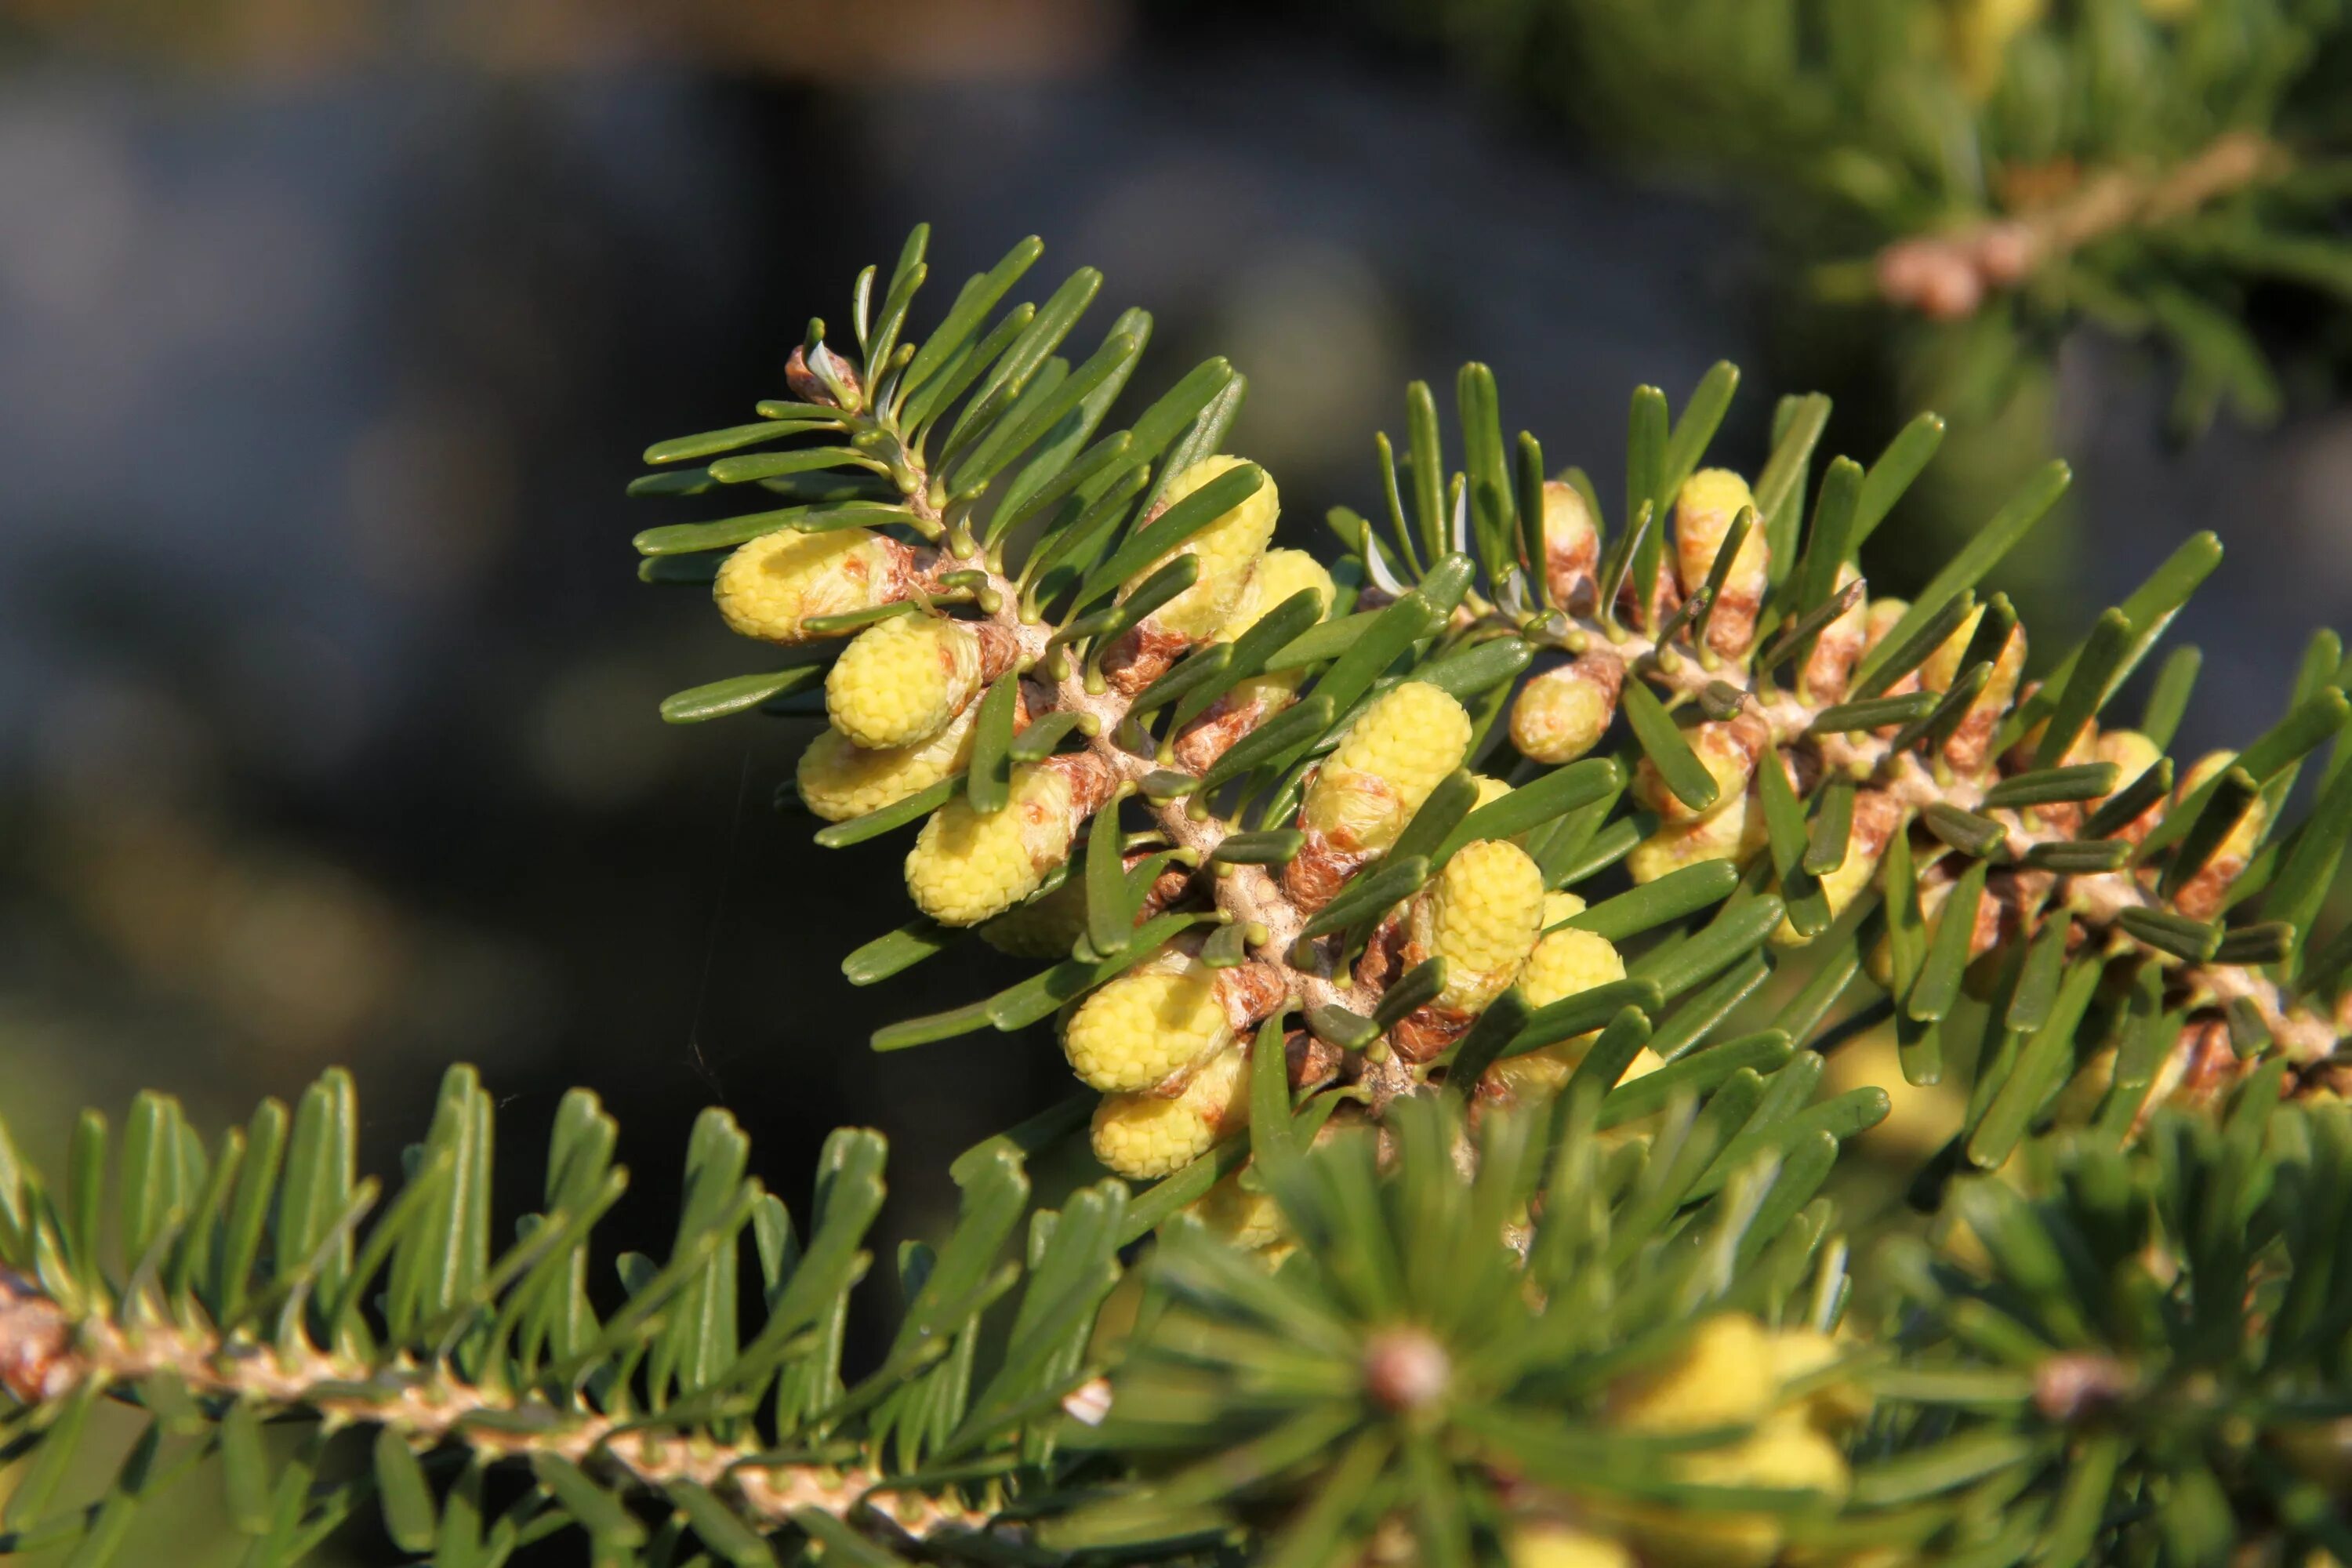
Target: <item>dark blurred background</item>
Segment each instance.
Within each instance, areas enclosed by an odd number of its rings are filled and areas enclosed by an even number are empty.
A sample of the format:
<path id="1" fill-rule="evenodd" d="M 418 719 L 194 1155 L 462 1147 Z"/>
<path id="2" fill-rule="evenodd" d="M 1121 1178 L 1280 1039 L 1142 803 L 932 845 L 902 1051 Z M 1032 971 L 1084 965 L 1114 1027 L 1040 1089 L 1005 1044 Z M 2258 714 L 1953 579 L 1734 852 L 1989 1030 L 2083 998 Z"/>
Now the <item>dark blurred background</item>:
<path id="1" fill-rule="evenodd" d="M 864 1043 L 877 1023 L 980 995 L 1012 973 L 959 953 L 865 993 L 838 977 L 842 952 L 905 917 L 895 843 L 827 855 L 768 804 L 807 731 L 755 717 L 669 730 L 654 710 L 665 691 L 761 665 L 692 591 L 637 584 L 628 534 L 666 516 L 621 495 L 647 441 L 746 418 L 811 313 L 843 314 L 852 275 L 930 219 L 936 297 L 1031 231 L 1048 241 L 1042 288 L 1080 262 L 1108 273 L 1100 321 L 1131 301 L 1159 316 L 1140 398 L 1212 352 L 1231 354 L 1254 384 L 1234 445 L 1277 475 L 1290 542 L 1320 544 L 1325 506 L 1371 501 L 1370 431 L 1398 425 L 1403 381 L 1492 362 L 1512 420 L 1618 495 L 1626 393 L 1648 380 L 1678 399 L 1717 356 L 1748 372 L 1717 454 L 1753 468 L 1773 397 L 1817 382 L 1843 395 L 1828 447 L 1867 458 L 1909 410 L 1827 345 L 1778 329 L 1759 247 L 1730 203 L 1623 181 L 1560 135 L 1451 81 L 1429 53 L 1303 5 L 1133 8 L 1099 0 L 4 0 L 0 32 L 0 1114 L 52 1169 L 76 1106 L 169 1088 L 207 1130 L 341 1062 L 356 1071 L 373 1168 L 421 1131 L 443 1068 L 475 1061 L 501 1101 L 509 1195 L 530 1194 L 541 1131 L 566 1085 L 591 1085 L 618 1110 L 639 1186 L 618 1220 L 632 1245 L 658 1247 L 686 1123 L 716 1102 L 753 1132 L 762 1172 L 798 1208 L 822 1131 L 842 1121 L 881 1126 L 898 1149 L 889 1231 L 929 1231 L 948 1202 L 947 1157 L 1064 1093 L 1066 1071 L 1045 1040 L 989 1036 L 877 1059 Z M 2135 362 L 2087 338 L 2064 349 L 2052 416 L 2079 474 L 2075 519 L 2037 565 L 2042 651 L 2062 644 L 2191 530 L 2219 530 L 2231 557 L 2182 624 L 2209 657 L 2185 745 L 2244 737 L 2274 712 L 2306 632 L 2341 611 L 2352 573 L 2352 416 L 2315 396 L 2263 436 L 2226 429 L 2186 454 L 2157 445 L 2163 393 Z M 1871 575 L 1889 587 L 1926 574 L 1898 511 Z"/>

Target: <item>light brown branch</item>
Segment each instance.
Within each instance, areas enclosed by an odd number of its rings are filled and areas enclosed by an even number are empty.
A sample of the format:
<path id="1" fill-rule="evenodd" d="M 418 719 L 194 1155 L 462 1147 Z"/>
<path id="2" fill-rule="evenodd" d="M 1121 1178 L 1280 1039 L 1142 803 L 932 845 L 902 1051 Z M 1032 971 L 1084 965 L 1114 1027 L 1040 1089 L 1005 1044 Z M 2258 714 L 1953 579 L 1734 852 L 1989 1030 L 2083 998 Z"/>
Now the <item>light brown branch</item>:
<path id="1" fill-rule="evenodd" d="M 2083 174 L 2070 162 L 2011 169 L 2004 178 L 2007 212 L 1943 234 L 1910 237 L 1889 243 L 1877 253 L 1873 267 L 1876 291 L 1886 302 L 1940 321 L 1970 316 L 1997 290 L 2018 287 L 2042 268 L 2063 262 L 2078 249 L 2129 228 L 2158 226 L 2190 216 L 2211 203 L 2282 176 L 2293 167 L 2285 149 L 2253 132 L 2226 132 L 2184 162 L 2168 168 L 2116 167 Z"/>

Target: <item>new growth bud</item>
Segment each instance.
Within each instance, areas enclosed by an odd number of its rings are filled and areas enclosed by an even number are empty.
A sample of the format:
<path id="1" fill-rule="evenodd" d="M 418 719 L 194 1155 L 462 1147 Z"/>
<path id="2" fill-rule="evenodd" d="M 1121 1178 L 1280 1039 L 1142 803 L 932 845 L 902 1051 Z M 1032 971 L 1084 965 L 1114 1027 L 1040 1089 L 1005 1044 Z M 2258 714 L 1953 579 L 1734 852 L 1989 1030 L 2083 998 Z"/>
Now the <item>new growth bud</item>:
<path id="1" fill-rule="evenodd" d="M 759 536 L 734 549 L 721 564 L 714 581 L 714 601 L 728 626 L 743 636 L 786 644 L 807 640 L 806 620 L 875 608 L 905 599 L 917 574 L 917 552 L 899 541 L 859 528 L 817 532 L 783 530 Z"/>

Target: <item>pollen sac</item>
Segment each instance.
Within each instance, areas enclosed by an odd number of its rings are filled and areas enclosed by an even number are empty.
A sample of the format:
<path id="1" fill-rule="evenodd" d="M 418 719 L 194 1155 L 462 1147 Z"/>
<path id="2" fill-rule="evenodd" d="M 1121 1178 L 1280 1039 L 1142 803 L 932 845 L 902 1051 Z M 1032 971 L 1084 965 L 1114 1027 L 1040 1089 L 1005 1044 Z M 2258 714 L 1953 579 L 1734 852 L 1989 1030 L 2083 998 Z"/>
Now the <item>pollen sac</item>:
<path id="1" fill-rule="evenodd" d="M 1581 492 L 1566 481 L 1549 480 L 1542 489 L 1542 531 L 1545 556 L 1542 567 L 1553 604 L 1574 614 L 1589 614 L 1598 605 L 1597 569 L 1600 552 L 1599 531 Z"/>
<path id="2" fill-rule="evenodd" d="M 1481 840 L 1466 845 L 1448 860 L 1432 885 L 1417 898 L 1408 918 L 1409 948 L 1446 961 L 1447 984 L 1431 1005 L 1445 1011 L 1472 1015 L 1483 1009 L 1515 979 L 1535 948 L 1540 932 L 1544 894 L 1541 871 L 1525 851 L 1507 841 Z"/>
<path id="3" fill-rule="evenodd" d="M 1045 894 L 1033 898 L 979 926 L 978 935 L 997 951 L 1014 957 L 1059 959 L 1067 956 L 1087 925 L 1083 882 L 1073 876 Z"/>
<path id="4" fill-rule="evenodd" d="M 1272 539 L 1279 510 L 1278 490 L 1269 475 L 1256 491 L 1138 574 L 1140 582 L 1181 553 L 1198 556 L 1200 572 L 1192 585 L 1154 612 L 1153 619 L 1182 637 L 1198 639 L 1213 635 L 1239 600 L 1252 567 Z M 1191 495 L 1213 480 L 1244 464 L 1243 458 L 1216 455 L 1179 472 L 1161 495 L 1161 510 Z"/>
<path id="5" fill-rule="evenodd" d="M 1256 491 L 1136 574 L 1119 596 L 1173 560 L 1188 554 L 1197 557 L 1200 569 L 1193 584 L 1150 615 L 1107 653 L 1101 668 L 1112 689 L 1131 694 L 1147 687 L 1193 645 L 1215 635 L 1241 598 L 1254 565 L 1271 541 L 1279 510 L 1277 489 L 1269 475 Z M 1170 483 L 1154 515 L 1187 497 L 1222 475 L 1244 464 L 1241 458 L 1222 455 L 1206 458 L 1178 474 Z"/>
<path id="6" fill-rule="evenodd" d="M 1208 1060 L 1171 1098 L 1148 1093 L 1108 1094 L 1097 1106 L 1092 1119 L 1091 1145 L 1096 1157 L 1112 1172 L 1133 1180 L 1155 1180 L 1171 1173 L 1211 1150 L 1223 1136 L 1245 1125 L 1247 1115 L 1247 1054 L 1236 1046 Z"/>
<path id="7" fill-rule="evenodd" d="M 1841 1447 L 1797 1415 L 1778 1412 L 1760 1422 L 1750 1436 L 1722 1446 L 1694 1450 L 1668 1461 L 1673 1479 L 1696 1486 L 1811 1492 L 1835 1502 L 1851 1489 L 1851 1474 Z M 1643 1563 L 1659 1568 L 1763 1568 L 1779 1559 L 1787 1542 L 1785 1515 L 1768 1511 L 1715 1511 L 1646 1504 L 1608 1509 L 1607 1513 L 1621 1519 Z"/>
<path id="8" fill-rule="evenodd" d="M 906 860 L 906 883 L 919 910 L 945 926 L 970 927 L 1002 913 L 1030 897 L 1067 857 L 1080 825 L 1108 796 L 1111 784 L 1108 765 L 1085 753 L 1074 753 L 1015 768 L 1008 803 L 994 815 L 981 815 L 960 795 L 927 820 Z"/>
<path id="9" fill-rule="evenodd" d="M 1738 513 L 1754 503 L 1748 481 L 1731 469 L 1709 468 L 1695 472 L 1682 486 L 1675 505 L 1676 568 L 1685 599 L 1707 581 Z M 1753 641 L 1757 617 L 1769 580 L 1769 548 L 1759 519 L 1750 527 L 1722 583 L 1706 630 L 1707 646 L 1722 657 L 1737 658 L 1747 651 Z"/>
<path id="10" fill-rule="evenodd" d="M 1549 931 L 1540 938 L 1519 976 L 1519 985 L 1530 1007 L 1540 1007 L 1625 977 L 1625 964 L 1613 944 L 1597 933 L 1575 929 Z M 1488 1071 L 1486 1083 L 1518 1099 L 1531 1099 L 1559 1092 L 1590 1049 L 1597 1031 L 1496 1062 Z M 1571 894 L 1554 892 L 1546 896 L 1545 923 L 1549 926 L 1582 911 L 1583 900 Z M 1628 1067 L 1623 1082 L 1664 1065 L 1645 1046 Z"/>
<path id="11" fill-rule="evenodd" d="M 1281 1247 L 1288 1240 L 1290 1234 L 1276 1200 L 1269 1194 L 1242 1185 L 1242 1173 L 1236 1173 L 1220 1182 L 1190 1208 L 1220 1238 L 1246 1251 L 1262 1252 Z"/>
<path id="12" fill-rule="evenodd" d="M 2180 912 L 2197 920 L 2209 920 L 2221 912 L 2231 885 L 2244 870 L 2268 824 L 2268 812 L 2264 802 L 2258 795 L 2235 823 L 2203 867 L 2180 887 L 2173 901 Z M 2229 768 L 2236 761 L 2236 752 L 2217 751 L 2201 757 L 2177 784 L 2173 804 L 2175 810 L 2200 788 Z"/>
<path id="13" fill-rule="evenodd" d="M 1625 977 L 1626 970 L 1621 954 L 1609 940 L 1591 931 L 1571 928 L 1548 931 L 1538 941 L 1521 977 L 1522 989 L 1530 1006 L 1540 1007 Z"/>
<path id="14" fill-rule="evenodd" d="M 1215 973 L 1195 960 L 1179 958 L 1165 964 L 1121 974 L 1087 997 L 1068 1021 L 1064 1035 L 1065 1053 L 1077 1077 L 1090 1087 L 1105 1092 L 1139 1092 L 1153 1089 L 1233 1043 L 1234 1036 L 1217 993 Z"/>
<path id="15" fill-rule="evenodd" d="M 2103 731 L 2095 742 L 2095 760 L 2116 764 L 2117 790 L 2128 787 L 2161 759 L 2162 752 L 2148 737 L 2135 730 Z M 2162 816 L 2164 802 L 2160 799 L 2152 803 L 2137 817 L 2116 831 L 2115 836 L 2135 845 L 2143 841 Z M 2087 804 L 2094 811 L 2104 800 Z"/>
<path id="16" fill-rule="evenodd" d="M 1630 1548 L 1609 1537 L 1553 1521 L 1517 1527 L 1508 1537 L 1505 1556 L 1508 1568 L 1638 1568 Z"/>
<path id="17" fill-rule="evenodd" d="M 1799 684 L 1801 694 L 1811 702 L 1830 705 L 1844 699 L 1852 673 L 1864 650 L 1869 613 L 1868 600 L 1858 595 L 1853 603 L 1820 630 L 1801 667 Z M 1852 563 L 1842 564 L 1837 578 L 1837 591 L 1843 593 L 1860 578 Z"/>
<path id="18" fill-rule="evenodd" d="M 1753 807 L 1751 795 L 1743 792 L 1730 795 L 1706 816 L 1695 821 L 1664 826 L 1634 847 L 1625 861 L 1630 877 L 1639 886 L 1670 873 L 1710 859 L 1737 858 L 1751 847 L 1749 818 L 1762 814 Z"/>
<path id="19" fill-rule="evenodd" d="M 1312 589 L 1318 595 L 1322 614 L 1328 614 L 1336 588 L 1329 572 L 1307 552 L 1292 549 L 1265 550 L 1246 573 L 1241 593 L 1213 634 L 1219 640 L 1233 641 L 1255 625 L 1264 616 L 1300 592 Z"/>
<path id="20" fill-rule="evenodd" d="M 1607 1407 L 1611 1425 L 1630 1432 L 1673 1434 L 1745 1425 L 1769 1412 L 1780 1392 L 1769 1332 L 1759 1320 L 1740 1311 L 1714 1315 L 1697 1326 L 1678 1352 L 1665 1361 L 1628 1375 L 1608 1390 Z"/>
<path id="21" fill-rule="evenodd" d="M 802 800 L 814 815 L 830 821 L 844 821 L 897 803 L 964 769 L 973 750 L 978 705 L 967 705 L 942 731 L 927 741 L 913 745 L 874 751 L 857 746 L 838 730 L 829 726 L 803 751 L 796 768 L 796 784 Z"/>
<path id="22" fill-rule="evenodd" d="M 1844 858 L 1838 867 L 1818 878 L 1819 886 L 1832 920 L 1844 912 L 1864 889 L 1870 886 L 1887 845 L 1904 822 L 1904 808 L 1895 797 L 1881 789 L 1858 791 L 1853 803 Z M 1778 946 L 1797 946 L 1810 940 L 1785 919 L 1770 939 Z"/>
<path id="23" fill-rule="evenodd" d="M 2026 636 L 2022 625 L 2013 626 L 1995 658 L 1986 686 L 1972 701 L 1945 744 L 1944 758 L 1955 772 L 1964 776 L 1978 774 L 1991 762 L 1991 747 L 2000 723 L 2018 694 L 2027 650 Z"/>
<path id="24" fill-rule="evenodd" d="M 1753 775 L 1759 756 L 1769 742 L 1769 730 L 1754 713 L 1745 711 L 1732 720 L 1698 724 L 1684 733 L 1685 741 L 1717 785 L 1717 800 L 1702 811 L 1692 808 L 1670 790 L 1647 755 L 1638 762 L 1631 786 L 1636 798 L 1666 824 L 1685 824 L 1722 812 L 1739 799 Z"/>
<path id="25" fill-rule="evenodd" d="M 1385 851 L 1438 784 L 1460 766 L 1471 741 L 1471 721 L 1460 703 L 1440 687 L 1410 680 L 1396 686 L 1370 706 L 1320 768 L 1306 794 L 1301 819 L 1305 826 L 1344 850 Z"/>
<path id="26" fill-rule="evenodd" d="M 1234 744 L 1293 701 L 1306 671 L 1287 670 L 1245 678 L 1218 698 L 1175 737 L 1172 749 L 1178 764 L 1195 773 L 1205 772 Z M 1233 641 L 1244 634 L 1265 614 L 1302 590 L 1317 591 L 1326 614 L 1334 598 L 1334 584 L 1328 572 L 1304 551 L 1273 550 L 1259 556 L 1235 605 L 1215 634 L 1218 641 Z"/>
<path id="27" fill-rule="evenodd" d="M 788 645 L 812 638 L 803 623 L 810 619 L 874 608 L 906 598 L 914 573 L 914 552 L 898 541 L 860 528 L 811 533 L 786 529 L 757 537 L 737 547 L 720 565 L 713 585 L 714 601 L 728 626 L 744 636 Z"/>
<path id="28" fill-rule="evenodd" d="M 1513 702 L 1509 719 L 1509 735 L 1516 749 L 1535 761 L 1556 764 L 1578 760 L 1599 743 L 1613 720 L 1624 677 L 1624 665 L 1614 654 L 1597 647 L 1567 664 L 1537 676 L 1526 683 Z"/>
<path id="29" fill-rule="evenodd" d="M 861 633 L 837 660 L 825 679 L 827 709 L 835 726 L 856 746 L 885 749 L 918 744 L 940 733 L 975 694 L 981 682 L 980 641 L 971 627 L 952 620 L 913 615 L 880 624 Z"/>

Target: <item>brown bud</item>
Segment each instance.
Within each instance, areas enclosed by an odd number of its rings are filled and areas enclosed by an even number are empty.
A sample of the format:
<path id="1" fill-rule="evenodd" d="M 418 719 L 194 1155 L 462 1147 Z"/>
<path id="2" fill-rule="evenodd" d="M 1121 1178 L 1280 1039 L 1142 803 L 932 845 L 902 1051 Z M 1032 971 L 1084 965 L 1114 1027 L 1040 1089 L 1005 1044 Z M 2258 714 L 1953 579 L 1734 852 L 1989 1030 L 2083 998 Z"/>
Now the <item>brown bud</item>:
<path id="1" fill-rule="evenodd" d="M 785 381 L 795 397 L 804 402 L 838 408 L 846 413 L 856 413 L 864 407 L 864 392 L 856 368 L 820 341 L 812 354 L 803 345 L 793 348 L 785 366 Z"/>
<path id="2" fill-rule="evenodd" d="M 2149 1109 L 2163 1102 L 2193 1109 L 2215 1104 L 2252 1064 L 2237 1057 L 2225 1019 L 2207 1016 L 2184 1024 L 2166 1061 L 2161 1065 L 2146 1107 Z"/>
<path id="3" fill-rule="evenodd" d="M 2133 1390 L 2137 1381 L 2128 1367 L 2110 1356 L 2092 1352 L 2070 1352 L 2049 1356 L 2035 1369 L 2034 1402 L 2045 1419 L 2068 1424 L 2113 1407 Z"/>
<path id="4" fill-rule="evenodd" d="M 1971 258 L 1949 247 L 1938 247 L 1923 277 L 1915 306 L 1930 320 L 1948 321 L 1960 320 L 1973 314 L 1982 302 L 1985 285 Z"/>
<path id="5" fill-rule="evenodd" d="M 1423 1408 L 1444 1397 L 1451 1385 L 1453 1369 L 1445 1349 L 1424 1330 L 1412 1325 L 1381 1331 L 1368 1339 L 1362 1362 L 1365 1393 L 1377 1403 L 1392 1411 L 1402 1412 Z"/>
<path id="6" fill-rule="evenodd" d="M 1290 701 L 1289 692 L 1263 679 L 1250 679 L 1220 696 L 1175 736 L 1172 751 L 1179 766 L 1196 774 L 1204 773 L 1232 747 Z"/>
<path id="7" fill-rule="evenodd" d="M 1237 1036 L 1255 1027 L 1288 1000 L 1288 977 L 1279 965 L 1252 961 L 1215 971 L 1215 994 Z"/>
<path id="8" fill-rule="evenodd" d="M 1683 604 L 1683 596 L 1673 572 L 1661 567 L 1651 588 L 1649 606 L 1644 612 L 1634 572 L 1628 572 L 1619 590 L 1616 610 L 1622 621 L 1645 629 L 1654 628 L 1664 625 Z"/>
<path id="9" fill-rule="evenodd" d="M 2161 752 L 2147 736 L 2132 730 L 2112 730 L 2100 733 L 2094 747 L 2096 760 L 2116 764 L 2118 791 L 2131 786 L 2161 759 Z M 2166 804 L 2160 797 L 2114 835 L 2136 846 L 2142 843 L 2162 816 Z M 2093 810 L 2105 801 L 2092 802 Z"/>
<path id="10" fill-rule="evenodd" d="M 1306 1030 L 1294 1030 L 1286 1034 L 1284 1042 L 1287 1079 L 1294 1091 L 1316 1087 L 1330 1081 L 1338 1076 L 1345 1056 L 1339 1047 L 1318 1038 Z"/>
<path id="11" fill-rule="evenodd" d="M 1362 865 L 1373 857 L 1371 851 L 1345 849 L 1337 846 L 1318 829 L 1308 826 L 1302 850 L 1284 868 L 1280 882 L 1285 892 L 1303 912 L 1310 914 L 1323 909 Z"/>
<path id="12" fill-rule="evenodd" d="M 1976 268 L 1986 282 L 1996 287 L 2011 287 L 2025 279 L 2036 262 L 2040 247 L 2033 230 L 2022 222 L 2006 221 L 1989 225 L 1978 233 L 1973 246 Z"/>
<path id="13" fill-rule="evenodd" d="M 1089 752 L 1060 752 L 1044 759 L 1034 765 L 1040 769 L 1063 773 L 1069 786 L 1071 809 L 1079 820 L 1091 816 L 1108 802 L 1118 781 L 1109 763 Z"/>
<path id="14" fill-rule="evenodd" d="M 1391 1026 L 1388 1037 L 1402 1058 L 1417 1066 L 1433 1060 L 1465 1036 L 1475 1020 L 1475 1015 L 1423 1005 Z"/>
<path id="15" fill-rule="evenodd" d="M 1111 689 L 1126 696 L 1137 695 L 1158 679 L 1195 646 L 1192 638 L 1160 623 L 1156 618 L 1150 617 L 1120 637 L 1102 655 L 1101 667 L 1106 682 Z"/>
<path id="16" fill-rule="evenodd" d="M 72 1328 L 65 1313 L 30 1280 L 0 1268 L 0 1387 L 23 1405 L 38 1405 L 59 1398 L 83 1376 L 86 1369 L 72 1347 Z"/>

